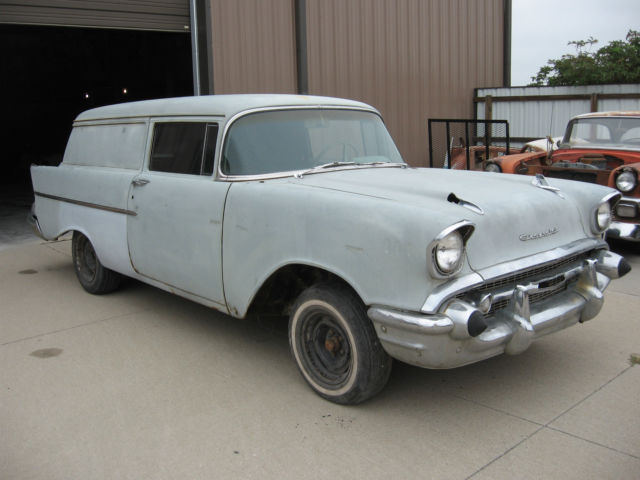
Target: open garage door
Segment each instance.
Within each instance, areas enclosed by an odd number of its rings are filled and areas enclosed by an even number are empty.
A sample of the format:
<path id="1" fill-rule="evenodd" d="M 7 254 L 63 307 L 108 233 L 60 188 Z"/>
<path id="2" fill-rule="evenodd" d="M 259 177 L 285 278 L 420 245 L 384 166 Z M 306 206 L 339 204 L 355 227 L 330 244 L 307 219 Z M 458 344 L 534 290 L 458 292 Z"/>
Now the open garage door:
<path id="1" fill-rule="evenodd" d="M 0 23 L 27 25 L 69 26 L 99 28 L 107 28 L 162 31 L 169 32 L 188 32 L 190 23 L 189 0 L 71 0 L 0 0 Z"/>
<path id="2" fill-rule="evenodd" d="M 0 23 L 0 57 L 2 61 L 2 74 L 0 78 L 0 89 L 3 93 L 3 127 L 0 132 L 2 174 L 0 174 L 0 231 L 5 232 L 27 230 L 26 214 L 32 201 L 32 194 L 29 169 L 31 164 L 56 165 L 61 161 L 74 118 L 82 111 L 102 105 L 131 101 L 189 95 L 193 95 L 193 75 L 190 33 L 183 29 L 179 32 L 136 29 L 71 27 Z M 13 217 L 16 221 L 10 225 L 5 223 Z M 0 18 L 5 16 L 0 4 Z M 60 0 L 60 4 L 77 3 Z M 137 27 L 151 24 L 138 22 Z"/>

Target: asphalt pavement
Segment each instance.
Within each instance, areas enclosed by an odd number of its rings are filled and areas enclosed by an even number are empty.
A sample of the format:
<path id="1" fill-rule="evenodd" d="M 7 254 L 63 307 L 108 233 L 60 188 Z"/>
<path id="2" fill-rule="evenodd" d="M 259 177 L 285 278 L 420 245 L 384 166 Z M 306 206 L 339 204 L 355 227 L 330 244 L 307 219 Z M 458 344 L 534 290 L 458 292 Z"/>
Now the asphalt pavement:
<path id="1" fill-rule="evenodd" d="M 640 366 L 636 365 L 640 351 L 640 245 L 615 244 L 614 250 L 623 253 L 635 268 L 626 278 L 611 283 L 602 313 L 591 321 L 541 339 L 520 356 L 501 356 L 466 367 L 445 371 L 428 371 L 396 362 L 387 388 L 376 398 L 354 408 L 335 405 L 315 396 L 300 376 L 289 353 L 285 321 L 279 318 L 254 318 L 240 321 L 131 279 L 116 292 L 103 296 L 91 296 L 80 287 L 72 267 L 69 240 L 47 243 L 28 238 L 0 249 L 0 479 L 325 479 L 329 478 L 522 479 L 640 479 Z"/>

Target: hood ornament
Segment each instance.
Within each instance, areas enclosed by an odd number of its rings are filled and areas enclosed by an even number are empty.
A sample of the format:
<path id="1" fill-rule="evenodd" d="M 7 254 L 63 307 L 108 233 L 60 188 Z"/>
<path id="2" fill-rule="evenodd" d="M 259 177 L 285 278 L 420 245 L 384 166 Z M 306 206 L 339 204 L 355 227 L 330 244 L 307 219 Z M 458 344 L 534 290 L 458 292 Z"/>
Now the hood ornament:
<path id="1" fill-rule="evenodd" d="M 565 198 L 563 194 L 561 193 L 559 188 L 551 186 L 548 182 L 546 178 L 541 173 L 536 174 L 531 183 L 533 186 L 549 191 L 553 192 L 561 198 Z"/>

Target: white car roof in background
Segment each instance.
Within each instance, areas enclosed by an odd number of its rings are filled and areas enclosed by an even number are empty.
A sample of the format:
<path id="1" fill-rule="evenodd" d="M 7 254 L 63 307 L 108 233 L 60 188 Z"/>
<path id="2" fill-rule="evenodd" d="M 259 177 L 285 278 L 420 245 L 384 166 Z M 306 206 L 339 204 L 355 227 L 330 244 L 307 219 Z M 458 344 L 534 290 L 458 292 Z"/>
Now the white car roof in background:
<path id="1" fill-rule="evenodd" d="M 597 112 L 587 113 L 575 116 L 574 119 L 589 118 L 612 117 L 640 117 L 640 111 L 610 111 L 608 112 Z"/>

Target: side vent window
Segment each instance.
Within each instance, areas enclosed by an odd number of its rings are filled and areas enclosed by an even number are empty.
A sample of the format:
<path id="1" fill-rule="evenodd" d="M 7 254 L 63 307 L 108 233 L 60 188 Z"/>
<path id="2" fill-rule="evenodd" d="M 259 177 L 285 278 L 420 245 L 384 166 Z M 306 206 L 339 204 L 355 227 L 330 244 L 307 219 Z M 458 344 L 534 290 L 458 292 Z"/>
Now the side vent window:
<path id="1" fill-rule="evenodd" d="M 217 124 L 213 124 L 189 122 L 172 122 L 168 123 L 156 123 L 154 128 L 153 141 L 149 169 L 153 171 L 198 175 L 211 175 L 213 171 L 213 162 L 218 128 Z"/>
<path id="2" fill-rule="evenodd" d="M 217 140 L 218 130 L 218 124 L 208 124 L 206 127 L 206 132 L 204 154 L 202 165 L 202 175 L 206 175 L 208 176 L 213 174 L 214 157 L 216 144 Z"/>

